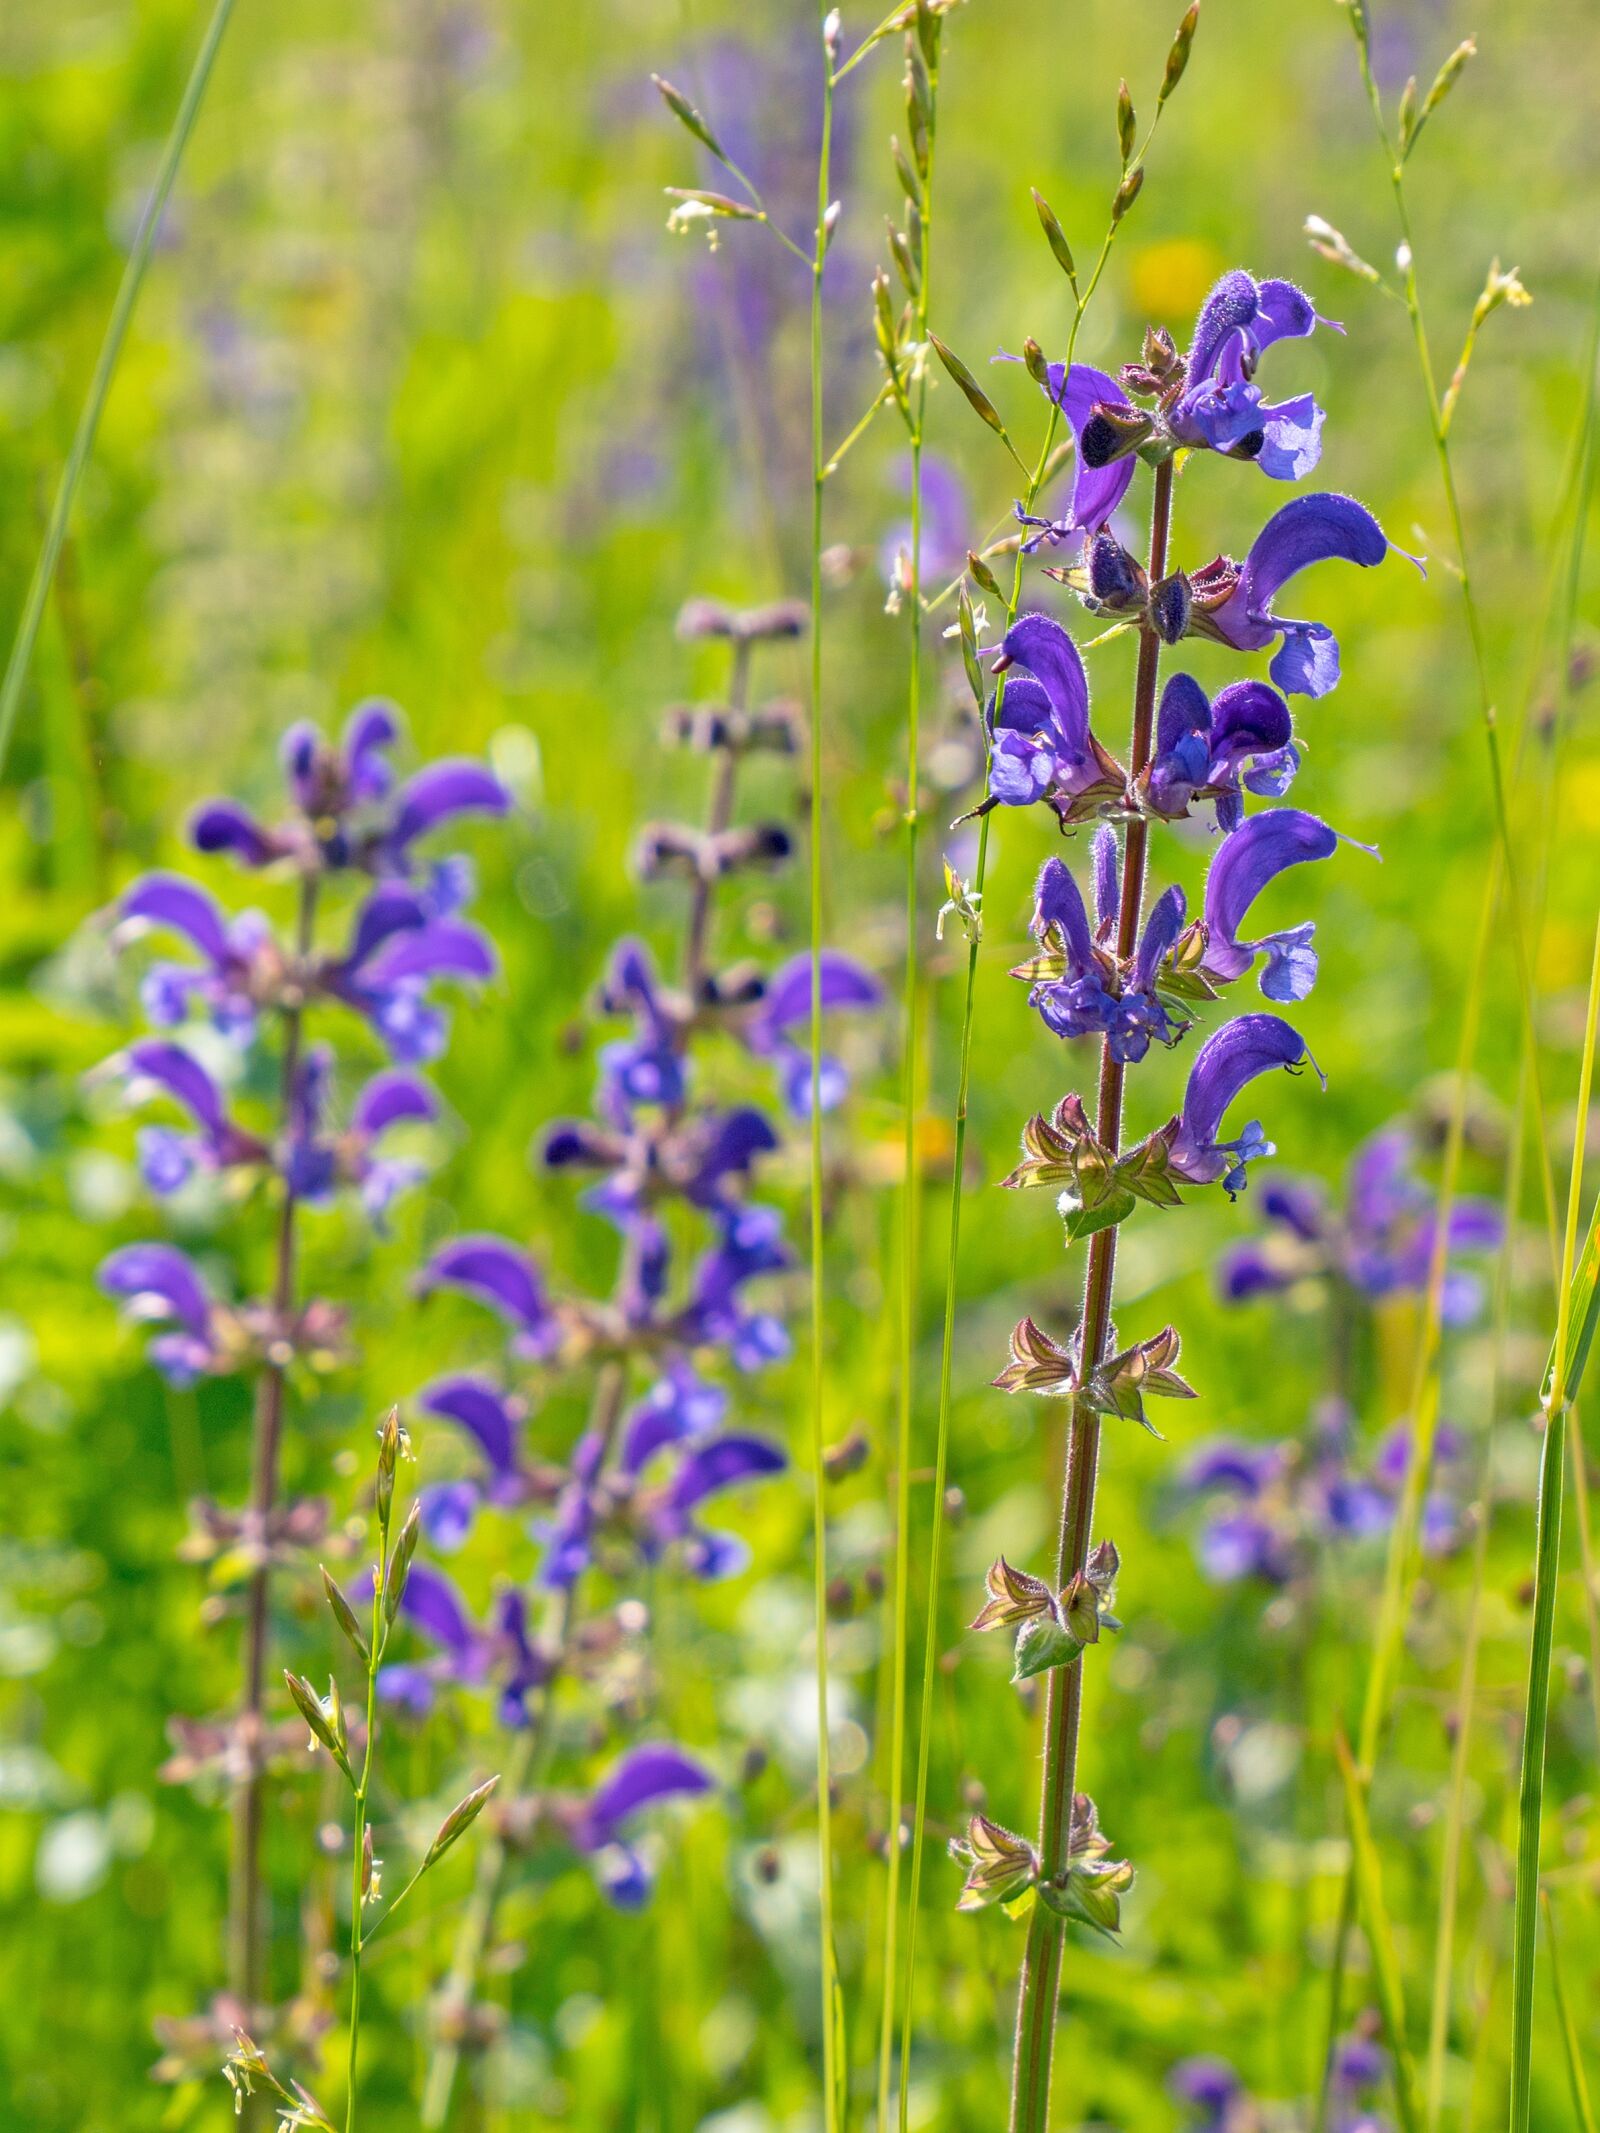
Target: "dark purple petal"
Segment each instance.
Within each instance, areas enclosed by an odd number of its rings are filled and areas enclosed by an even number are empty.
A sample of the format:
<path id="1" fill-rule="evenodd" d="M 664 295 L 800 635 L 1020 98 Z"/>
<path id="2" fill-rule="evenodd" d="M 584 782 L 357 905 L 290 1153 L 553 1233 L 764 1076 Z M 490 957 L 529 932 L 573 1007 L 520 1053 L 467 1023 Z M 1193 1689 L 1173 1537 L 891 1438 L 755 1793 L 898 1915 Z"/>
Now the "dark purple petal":
<path id="1" fill-rule="evenodd" d="M 141 1040 L 130 1047 L 125 1055 L 130 1071 L 146 1080 L 157 1084 L 198 1122 L 214 1142 L 226 1132 L 226 1115 L 221 1094 L 211 1076 L 192 1055 L 178 1045 L 157 1040 Z"/>
<path id="2" fill-rule="evenodd" d="M 428 909 L 411 891 L 395 885 L 384 885 L 374 890 L 360 908 L 345 961 L 348 968 L 366 975 L 363 968 L 382 946 L 399 935 L 422 928 L 428 923 Z"/>
<path id="3" fill-rule="evenodd" d="M 1115 831 L 1109 824 L 1103 824 L 1094 834 L 1091 844 L 1096 919 L 1099 926 L 1113 929 L 1117 923 L 1120 909 L 1119 847 Z"/>
<path id="4" fill-rule="evenodd" d="M 1180 886 L 1173 884 L 1157 899 L 1145 921 L 1131 975 L 1131 986 L 1134 991 L 1147 991 L 1154 983 L 1160 967 L 1183 929 L 1186 915 L 1186 899 Z"/>
<path id="5" fill-rule="evenodd" d="M 214 967 L 222 965 L 228 957 L 229 945 L 223 916 L 216 902 L 200 888 L 179 875 L 157 872 L 135 882 L 118 901 L 118 918 L 124 925 L 163 926 L 184 935 Z"/>
<path id="6" fill-rule="evenodd" d="M 810 1021 L 812 990 L 811 959 L 807 954 L 791 958 L 772 973 L 758 1008 L 760 1022 L 775 1033 Z M 819 959 L 822 1010 L 873 1008 L 882 1001 L 882 987 L 857 961 L 840 951 L 824 949 Z"/>
<path id="7" fill-rule="evenodd" d="M 1219 692 L 1211 708 L 1211 745 L 1214 760 L 1233 765 L 1251 755 L 1277 752 L 1288 746 L 1293 740 L 1293 716 L 1287 703 L 1277 690 L 1259 680 L 1245 680 L 1230 685 Z"/>
<path id="8" fill-rule="evenodd" d="M 450 976 L 485 982 L 495 974 L 498 962 L 486 935 L 478 928 L 457 920 L 442 919 L 431 921 L 392 940 L 364 974 L 374 986 L 387 986 L 440 976 Z"/>
<path id="9" fill-rule="evenodd" d="M 413 1560 L 401 1601 L 402 1612 L 416 1628 L 457 1657 L 470 1651 L 477 1640 L 477 1632 L 453 1581 L 424 1561 Z"/>
<path id="10" fill-rule="evenodd" d="M 1310 1058 L 1303 1040 L 1285 1021 L 1271 1014 L 1255 1013 L 1236 1018 L 1209 1038 L 1195 1059 L 1187 1083 L 1179 1132 L 1173 1144 L 1173 1166 L 1195 1182 L 1214 1182 L 1232 1168 L 1219 1146 L 1218 1135 L 1227 1110 L 1250 1081 L 1273 1068 L 1293 1068 Z"/>
<path id="11" fill-rule="evenodd" d="M 397 811 L 386 842 L 402 854 L 413 840 L 455 814 L 474 811 L 503 816 L 512 804 L 506 788 L 483 766 L 475 761 L 450 759 L 432 764 L 407 782 L 397 797 Z"/>
<path id="12" fill-rule="evenodd" d="M 453 1287 L 466 1292 L 530 1331 L 543 1329 L 549 1316 L 540 1273 L 529 1255 L 503 1239 L 490 1235 L 475 1235 L 458 1239 L 440 1248 L 424 1270 L 419 1286 L 424 1293 L 438 1287 Z"/>
<path id="13" fill-rule="evenodd" d="M 1331 493 L 1316 493 L 1294 499 L 1276 512 L 1257 536 L 1242 567 L 1238 587 L 1220 614 L 1230 616 L 1236 611 L 1253 618 L 1269 614 L 1275 593 L 1291 578 L 1316 562 L 1337 558 L 1370 568 L 1382 562 L 1390 545 L 1376 518 L 1354 499 Z M 1264 644 L 1270 639 L 1271 629 L 1257 641 Z"/>
<path id="14" fill-rule="evenodd" d="M 1021 615 L 1007 632 L 1001 646 L 1005 657 L 1037 679 L 1047 693 L 1063 751 L 1075 759 L 1089 747 L 1089 688 L 1082 660 L 1074 641 L 1060 623 L 1040 612 Z M 1000 713 L 1004 724 L 1006 707 L 1003 700 Z M 1009 682 L 1004 696 L 1011 697 Z"/>
<path id="15" fill-rule="evenodd" d="M 176 1319 L 197 1340 L 204 1341 L 209 1334 L 211 1307 L 209 1293 L 195 1265 L 184 1253 L 168 1245 L 153 1242 L 130 1245 L 112 1254 L 99 1267 L 97 1278 L 103 1290 L 127 1303 L 135 1317 L 145 1319 L 168 1317 Z"/>
<path id="16" fill-rule="evenodd" d="M 614 1840 L 617 1829 L 629 1817 L 660 1800 L 674 1796 L 703 1794 L 713 1789 L 713 1778 L 698 1764 L 676 1747 L 664 1745 L 635 1749 L 615 1765 L 590 1796 L 585 1819 L 585 1849 L 595 1849 Z"/>
<path id="17" fill-rule="evenodd" d="M 366 1083 L 356 1099 L 352 1119 L 353 1130 L 367 1139 L 375 1138 L 401 1122 L 431 1123 L 439 1116 L 438 1098 L 430 1086 L 419 1078 L 403 1071 L 379 1073 Z"/>
<path id="18" fill-rule="evenodd" d="M 675 1513 L 685 1513 L 713 1492 L 783 1471 L 788 1462 L 781 1448 L 763 1439 L 746 1435 L 730 1435 L 714 1440 L 689 1454 L 680 1465 L 668 1498 Z"/>
<path id="19" fill-rule="evenodd" d="M 359 705 L 347 720 L 341 737 L 350 801 L 358 803 L 380 799 L 389 790 L 392 774 L 383 753 L 397 740 L 401 726 L 395 706 L 379 698 Z"/>
<path id="20" fill-rule="evenodd" d="M 1097 533 L 1112 516 L 1132 481 L 1136 461 L 1130 454 L 1098 468 L 1085 464 L 1081 436 L 1096 404 L 1129 405 L 1120 386 L 1107 374 L 1090 366 L 1074 364 L 1069 370 L 1057 362 L 1048 366 L 1046 395 L 1060 405 L 1076 440 L 1074 484 L 1070 510 L 1070 529 Z"/>
<path id="21" fill-rule="evenodd" d="M 1094 969 L 1092 936 L 1086 909 L 1072 873 L 1063 860 L 1053 856 L 1046 860 L 1037 879 L 1031 929 L 1041 941 L 1051 927 L 1059 930 L 1065 940 L 1068 957 L 1077 975 Z"/>
<path id="22" fill-rule="evenodd" d="M 1260 307 L 1257 286 L 1252 277 L 1242 270 L 1232 270 L 1221 278 L 1207 295 L 1197 319 L 1188 359 L 1188 384 L 1192 388 L 1214 373 L 1220 360 L 1231 348 L 1237 350 L 1251 333 Z"/>
<path id="23" fill-rule="evenodd" d="M 423 1412 L 443 1417 L 466 1430 L 477 1441 L 493 1473 L 503 1476 L 516 1471 L 516 1414 L 504 1395 L 487 1380 L 465 1374 L 437 1381 L 422 1392 L 417 1401 Z"/>
<path id="24" fill-rule="evenodd" d="M 1297 809 L 1279 807 L 1253 816 L 1217 846 L 1207 873 L 1203 913 L 1209 934 L 1205 957 L 1207 969 L 1226 980 L 1235 980 L 1250 969 L 1261 943 L 1238 941 L 1239 929 L 1252 903 L 1271 880 L 1292 865 L 1331 857 L 1340 839 L 1325 822 Z"/>
<path id="25" fill-rule="evenodd" d="M 240 805 L 230 801 L 216 801 L 201 807 L 190 820 L 189 839 L 198 851 L 210 854 L 229 852 L 243 865 L 258 869 L 269 865 L 284 855 L 284 843 Z"/>

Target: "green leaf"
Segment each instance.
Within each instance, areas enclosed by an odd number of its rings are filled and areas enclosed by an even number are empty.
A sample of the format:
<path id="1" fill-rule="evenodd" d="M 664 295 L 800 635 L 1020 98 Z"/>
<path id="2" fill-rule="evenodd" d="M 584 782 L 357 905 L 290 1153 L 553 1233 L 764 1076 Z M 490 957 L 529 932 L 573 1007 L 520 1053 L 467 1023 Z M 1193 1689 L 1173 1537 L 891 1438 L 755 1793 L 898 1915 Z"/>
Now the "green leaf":
<path id="1" fill-rule="evenodd" d="M 1074 1662 L 1081 1654 L 1083 1645 L 1050 1615 L 1041 1615 L 1023 1624 L 1016 1637 L 1013 1682 L 1019 1682 Z"/>
<path id="2" fill-rule="evenodd" d="M 1120 1225 L 1135 1209 L 1138 1203 L 1135 1194 L 1118 1187 L 1096 1205 L 1063 1209 L 1066 1238 L 1069 1243 L 1078 1242 L 1102 1230 Z"/>

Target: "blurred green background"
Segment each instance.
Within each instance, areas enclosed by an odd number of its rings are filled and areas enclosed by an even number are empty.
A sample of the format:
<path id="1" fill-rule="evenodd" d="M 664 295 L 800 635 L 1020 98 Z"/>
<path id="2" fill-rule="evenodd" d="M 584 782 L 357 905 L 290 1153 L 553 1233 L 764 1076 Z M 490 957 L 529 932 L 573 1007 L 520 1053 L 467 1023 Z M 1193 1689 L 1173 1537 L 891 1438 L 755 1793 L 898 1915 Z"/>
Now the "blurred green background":
<path id="1" fill-rule="evenodd" d="M 594 1070 L 585 1002 L 609 942 L 629 925 L 664 942 L 679 919 L 676 891 L 640 892 L 624 863 L 644 815 L 698 810 L 694 761 L 664 754 L 656 729 L 665 703 L 717 685 L 672 621 L 692 594 L 741 600 L 803 591 L 807 550 L 804 273 L 758 229 L 728 227 L 716 252 L 667 234 L 662 187 L 713 180 L 648 83 L 654 67 L 679 82 L 803 238 L 819 109 L 808 8 L 769 0 L 240 0 L 148 280 L 63 560 L 0 809 L 0 2119 L 29 2133 L 224 2126 L 232 2111 L 220 2079 L 154 2086 L 152 2022 L 201 2009 L 220 1978 L 225 1818 L 159 1781 L 171 1714 L 225 1704 L 235 1678 L 235 1626 L 176 1557 L 186 1501 L 243 1491 L 248 1405 L 234 1385 L 174 1396 L 142 1364 L 91 1274 L 115 1242 L 161 1232 L 138 1196 L 130 1129 L 84 1098 L 80 1077 L 126 1037 L 133 1007 L 92 916 L 139 867 L 172 861 L 183 810 L 214 791 L 265 801 L 290 720 L 383 692 L 405 707 L 418 753 L 490 748 L 524 803 L 509 835 L 478 837 L 484 916 L 501 942 L 504 982 L 455 1018 L 447 1160 L 388 1242 L 326 1217 L 313 1266 L 354 1305 L 365 1361 L 296 1417 L 290 1478 L 344 1509 L 377 1412 L 433 1372 L 492 1353 L 482 1321 L 442 1305 L 422 1316 L 406 1283 L 425 1245 L 459 1226 L 532 1239 L 563 1283 L 608 1280 L 608 1243 L 525 1153 L 541 1121 L 586 1104 Z M 1300 280 L 1346 328 L 1273 359 L 1330 409 L 1318 485 L 1351 491 L 1429 559 L 1321 575 L 1304 601 L 1345 647 L 1339 693 L 1301 711 L 1300 803 L 1381 849 L 1276 891 L 1283 921 L 1314 913 L 1323 975 L 1297 1019 L 1329 1080 L 1274 1083 L 1261 1096 L 1282 1168 L 1333 1179 L 1368 1130 L 1407 1110 L 1436 1118 L 1450 1064 L 1491 835 L 1485 755 L 1449 537 L 1403 308 L 1314 256 L 1308 213 L 1387 270 L 1395 231 L 1346 21 L 1327 0 L 1213 0 L 1077 352 L 1115 368 L 1148 319 L 1182 341 L 1201 296 L 1226 267 Z M 1070 1950 L 1055 2122 L 1159 2130 L 1180 2122 L 1163 2086 L 1183 2054 L 1218 2051 L 1299 2123 L 1320 2035 L 1341 1853 L 1334 1728 L 1352 1722 L 1381 1574 L 1381 1542 L 1332 1554 L 1293 1604 L 1242 1584 L 1219 1591 L 1198 1570 L 1171 1476 L 1182 1450 L 1210 1434 L 1298 1434 L 1327 1385 L 1328 1343 L 1314 1298 L 1225 1312 L 1211 1270 L 1227 1242 L 1256 1227 L 1249 1200 L 1128 1228 L 1118 1322 L 1126 1338 L 1174 1319 L 1202 1399 L 1109 1437 L 1098 1527 L 1116 1537 L 1127 1632 L 1094 1670 L 1082 1768 L 1120 1855 L 1140 1870 L 1122 1948 Z M 510 2019 L 461 2123 L 786 2133 L 817 2122 L 804 1361 L 761 1382 L 742 1418 L 783 1434 L 797 1473 L 743 1515 L 755 1565 L 708 1591 L 663 1589 L 652 1718 L 728 1772 L 753 1739 L 770 1773 L 676 1827 L 653 1909 L 608 1913 L 581 1871 L 517 1899 L 495 1985 Z M 998 1550 L 1042 1568 L 1058 1482 L 1059 1427 L 1051 1409 L 987 1389 L 1025 1310 L 1064 1336 L 1078 1289 L 1047 1204 L 991 1190 L 1028 1115 L 1093 1072 L 1059 1052 L 1006 975 L 1049 847 L 1038 820 L 1004 818 L 994 831 L 975 1051 L 950 1477 L 964 1500 L 938 1599 L 948 1647 L 936 1702 L 912 2123 L 993 2128 L 1009 2067 L 1009 1996 L 1022 1933 L 997 1914 L 957 1919 L 955 1871 L 938 1855 L 981 1789 L 1003 1822 L 1031 1828 L 1037 1801 L 1032 1708 L 1008 1686 L 1004 1654 L 960 1635 Z M 1484 43 L 1411 165 L 1417 257 L 1438 360 L 1448 370 L 1491 257 L 1520 267 L 1533 307 L 1486 325 L 1455 422 L 1496 698 L 1547 731 L 1558 694 L 1542 637 L 1553 528 L 1582 391 L 1596 268 L 1592 22 L 1575 7 L 1382 8 L 1373 53 L 1390 100 L 1466 34 Z M 197 9 L 124 0 L 13 0 L 0 17 L 0 621 L 9 630 L 32 563 L 127 245 L 202 26 Z M 1097 241 L 1116 179 L 1113 97 L 1125 73 L 1142 109 L 1173 29 L 1172 1 L 967 0 L 945 31 L 932 324 L 975 368 L 1030 334 L 1058 354 L 1070 312 L 1027 188 L 1049 196 L 1081 258 Z M 882 1605 L 895 1413 L 891 1302 L 897 1157 L 894 1014 L 855 1039 L 858 1091 L 832 1145 L 849 1183 L 830 1272 L 829 1437 L 863 1428 L 873 1447 L 862 1472 L 834 1490 L 840 1947 L 858 2125 L 869 2123 L 876 2051 L 886 1744 Z M 1531 1416 L 1551 1320 L 1535 1199 L 1491 1414 L 1489 1334 L 1451 1340 L 1444 1412 L 1470 1433 L 1494 1423 L 1494 1508 L 1444 2123 L 1503 2123 L 1509 1948 L 1509 1815 L 1517 1770 L 1536 1455 Z M 904 443 L 883 417 L 830 484 L 825 828 L 830 932 L 893 978 L 899 954 L 906 621 L 886 614 L 880 549 L 904 514 Z M 1425 2033 L 1467 1555 L 1429 1566 L 1374 1802 L 1416 2042 Z M 1530 881 L 1546 858 L 1550 901 L 1536 954 L 1545 1095 L 1558 1168 L 1570 1140 L 1599 859 L 1600 774 L 1588 697 L 1572 700 L 1554 814 L 1526 775 L 1516 817 Z M 875 391 L 868 284 L 897 197 L 886 137 L 902 125 L 892 43 L 841 89 L 836 187 L 844 216 L 829 268 L 829 434 L 842 437 Z M 1596 2046 L 1595 1711 L 1582 1590 L 1574 1571 L 1559 1618 L 1546 1861 L 1583 2045 Z M 926 839 L 927 1204 L 912 1541 L 918 1654 L 960 963 L 933 939 L 941 843 Z M 418 2019 L 466 1885 L 464 1860 L 377 1967 L 366 2125 L 414 2124 Z M 331 1869 L 314 1852 L 327 1801 L 312 1779 L 288 1791 L 273 1837 L 278 1986 L 293 1986 L 302 1903 L 312 1944 Z M 1239 553 L 1283 491 L 1202 458 L 1177 493 L 1176 555 Z M 957 549 L 993 531 L 1015 494 L 1013 471 L 947 384 L 930 401 L 932 445 L 966 489 Z M 1519 1014 L 1499 942 L 1478 1061 L 1473 1188 L 1493 1191 L 1516 1082 Z M 974 737 L 954 649 L 935 633 L 924 801 L 941 825 L 976 797 Z M 1364 1426 L 1375 1434 L 1404 1410 L 1414 1325 L 1404 1302 L 1364 1326 L 1354 1355 Z M 405 1795 L 441 1793 L 493 1755 L 481 1711 L 438 1721 L 396 1752 Z M 783 880 L 723 949 L 800 941 L 803 883 Z M 1534 2124 L 1574 2124 L 1542 1977 Z M 1124 644 L 1094 654 L 1098 729 L 1114 749 L 1132 662 Z M 215 1209 L 188 1243 L 250 1267 L 260 1224 Z M 982 371 L 1025 450 L 1042 412 L 1021 370 Z M 1134 1085 L 1142 1131 L 1170 1111 L 1187 1069 L 1154 1057 Z M 508 1519 L 464 1573 L 480 1598 L 528 1544 Z M 327 1666 L 310 1592 L 285 1635 L 310 1670 Z M 1197 830 L 1161 848 L 1192 889 L 1204 865 Z M 788 770 L 762 773 L 757 811 L 787 805 Z M 1194 669 L 1209 684 L 1237 671 L 1203 646 Z M 1066 595 L 1041 578 L 1028 597 L 1067 618 Z M 540 1418 L 562 1450 L 577 1408 Z"/>

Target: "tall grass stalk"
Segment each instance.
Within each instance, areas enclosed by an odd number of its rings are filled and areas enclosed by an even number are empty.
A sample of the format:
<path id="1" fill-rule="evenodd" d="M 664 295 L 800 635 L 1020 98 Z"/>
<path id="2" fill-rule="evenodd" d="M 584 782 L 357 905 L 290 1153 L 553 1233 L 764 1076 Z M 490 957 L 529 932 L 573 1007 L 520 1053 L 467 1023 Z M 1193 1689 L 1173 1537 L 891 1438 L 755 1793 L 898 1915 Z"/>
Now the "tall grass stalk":
<path id="1" fill-rule="evenodd" d="M 827 1524 L 824 1457 L 826 1436 L 825 1269 L 822 1083 L 822 993 L 824 809 L 823 517 L 828 465 L 824 430 L 823 287 L 831 218 L 832 146 L 838 13 L 822 0 L 820 22 L 823 63 L 823 92 L 809 314 L 809 362 L 812 457 L 812 495 L 809 585 L 811 642 L 809 764 L 810 773 L 809 934 L 811 965 L 809 1168 L 810 1321 L 810 1415 L 813 1535 L 819 1951 L 822 2036 L 824 2133 L 836 2133 L 842 2122 L 843 2014 L 835 1945 L 829 1708 Z"/>
<path id="2" fill-rule="evenodd" d="M 916 383 L 907 405 L 910 464 L 910 530 L 905 592 L 909 631 L 905 826 L 905 958 L 902 991 L 901 1101 L 903 1125 L 895 1524 L 896 1550 L 892 1628 L 892 1695 L 883 1971 L 878 2060 L 878 2127 L 888 2127 L 896 2008 L 908 1674 L 911 1484 L 920 1256 L 921 1177 L 918 1150 L 918 1027 L 921 1011 L 919 914 L 920 742 L 925 617 L 922 593 L 923 469 L 928 393 L 928 336 L 942 20 L 922 8 L 907 39 L 919 41 L 929 81 L 920 170 L 914 148 L 906 166 L 920 181 L 917 263 L 913 332 L 919 353 Z"/>
<path id="3" fill-rule="evenodd" d="M 87 467 L 170 194 L 208 86 L 217 54 L 232 13 L 235 0 L 216 0 L 158 164 L 155 181 L 145 205 L 121 278 L 86 397 L 55 495 L 40 551 L 30 580 L 0 690 L 0 773 L 4 770 L 31 661 L 83 473 Z"/>
<path id="4" fill-rule="evenodd" d="M 1552 1362 L 1544 1397 L 1546 1428 L 1540 1476 L 1533 1612 L 1523 1746 L 1513 1928 L 1512 2055 L 1509 2125 L 1512 2133 L 1529 2133 L 1531 2101 L 1533 2000 L 1537 1950 L 1539 1871 L 1551 1659 L 1559 1565 L 1566 1433 L 1576 1382 L 1571 1376 L 1572 1278 L 1576 1257 L 1600 992 L 1600 924 L 1597 920 L 1581 1063 Z"/>
<path id="5" fill-rule="evenodd" d="M 1541 1903 L 1550 1958 L 1551 1976 L 1575 2117 L 1580 2133 L 1597 2133 L 1577 2029 L 1566 1991 L 1560 1961 L 1552 1904 L 1548 1891 L 1541 1891 Z"/>

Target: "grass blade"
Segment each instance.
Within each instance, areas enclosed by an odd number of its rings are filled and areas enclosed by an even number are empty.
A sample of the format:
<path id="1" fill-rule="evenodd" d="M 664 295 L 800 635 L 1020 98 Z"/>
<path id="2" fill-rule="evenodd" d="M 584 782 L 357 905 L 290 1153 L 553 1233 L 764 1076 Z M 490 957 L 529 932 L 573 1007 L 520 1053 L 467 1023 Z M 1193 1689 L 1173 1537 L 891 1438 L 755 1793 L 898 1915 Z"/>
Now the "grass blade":
<path id="1" fill-rule="evenodd" d="M 1367 1813 L 1366 1791 L 1342 1731 L 1334 1743 L 1345 1792 L 1356 1890 L 1371 1949 L 1379 2008 L 1392 2064 L 1396 2114 L 1403 2133 L 1420 2133 L 1421 2121 L 1416 2099 L 1414 2073 L 1407 2044 L 1401 1974 L 1382 1893 L 1380 1864 Z"/>
<path id="2" fill-rule="evenodd" d="M 1550 1959 L 1553 1990 L 1560 2024 L 1575 2115 L 1582 2133 L 1597 2133 L 1583 2065 L 1576 2026 L 1566 1994 L 1561 1969 L 1552 1905 L 1547 1891 L 1541 1891 L 1541 1904 Z"/>
<path id="3" fill-rule="evenodd" d="M 233 10 L 234 0 L 217 0 L 158 164 L 157 175 L 123 272 L 84 405 L 54 499 L 43 542 L 28 588 L 0 692 L 0 774 L 4 768 L 25 682 L 82 475 L 89 460 L 168 199 L 210 79 L 216 55 Z"/>

